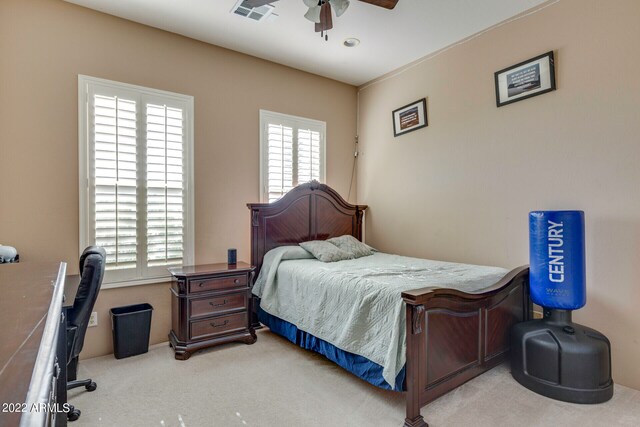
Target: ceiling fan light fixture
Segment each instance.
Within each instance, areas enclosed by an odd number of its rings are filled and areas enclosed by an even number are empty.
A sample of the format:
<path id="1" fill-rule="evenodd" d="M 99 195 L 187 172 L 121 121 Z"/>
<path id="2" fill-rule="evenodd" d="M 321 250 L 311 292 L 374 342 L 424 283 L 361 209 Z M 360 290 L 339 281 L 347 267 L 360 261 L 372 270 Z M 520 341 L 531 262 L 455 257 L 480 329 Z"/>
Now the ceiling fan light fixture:
<path id="1" fill-rule="evenodd" d="M 335 11 L 337 17 L 339 17 L 346 11 L 350 4 L 349 0 L 329 0 L 332 5 Z"/>
<path id="2" fill-rule="evenodd" d="M 310 7 L 304 17 L 308 20 L 315 23 L 320 23 L 320 21 L 321 7 L 316 5 L 317 6 L 311 7 Z"/>

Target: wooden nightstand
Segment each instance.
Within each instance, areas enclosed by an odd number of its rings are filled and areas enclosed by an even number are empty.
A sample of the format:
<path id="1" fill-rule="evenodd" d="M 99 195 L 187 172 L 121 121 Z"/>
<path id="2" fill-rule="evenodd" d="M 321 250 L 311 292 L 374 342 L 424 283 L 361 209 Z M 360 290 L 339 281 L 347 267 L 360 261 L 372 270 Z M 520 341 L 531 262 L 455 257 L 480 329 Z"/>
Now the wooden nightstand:
<path id="1" fill-rule="evenodd" d="M 192 353 L 201 349 L 228 342 L 237 341 L 253 344 L 257 338 L 251 323 L 251 290 L 256 268 L 240 261 L 237 265 L 217 264 L 177 267 L 168 269 L 173 276 L 171 291 L 172 295 L 172 329 L 169 335 L 170 344 L 174 349 L 176 359 L 187 360 Z"/>

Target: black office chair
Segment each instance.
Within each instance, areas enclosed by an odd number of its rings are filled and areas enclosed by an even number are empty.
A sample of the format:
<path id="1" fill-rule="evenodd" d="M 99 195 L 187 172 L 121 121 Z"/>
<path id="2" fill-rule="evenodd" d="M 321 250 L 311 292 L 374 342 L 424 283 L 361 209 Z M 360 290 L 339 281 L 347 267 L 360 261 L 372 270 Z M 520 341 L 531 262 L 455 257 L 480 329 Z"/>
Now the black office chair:
<path id="1" fill-rule="evenodd" d="M 67 390 L 83 386 L 89 391 L 95 391 L 98 385 L 90 379 L 82 380 L 77 380 L 78 357 L 83 347 L 84 339 L 89 320 L 101 286 L 105 270 L 106 252 L 102 247 L 90 246 L 83 251 L 79 263 L 81 279 L 74 302 L 73 307 L 67 311 Z M 80 415 L 80 411 L 72 407 L 67 415 L 68 421 L 76 421 Z"/>

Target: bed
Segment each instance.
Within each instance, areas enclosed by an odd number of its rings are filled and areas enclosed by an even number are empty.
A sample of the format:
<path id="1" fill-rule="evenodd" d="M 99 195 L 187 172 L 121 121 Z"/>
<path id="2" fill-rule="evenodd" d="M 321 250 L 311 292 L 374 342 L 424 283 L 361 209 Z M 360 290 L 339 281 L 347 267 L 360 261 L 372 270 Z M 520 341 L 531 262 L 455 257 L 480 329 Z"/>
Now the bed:
<path id="1" fill-rule="evenodd" d="M 528 267 L 521 267 L 508 272 L 488 268 L 481 269 L 482 280 L 460 286 L 456 289 L 447 288 L 448 282 L 444 273 L 433 277 L 421 276 L 423 270 L 437 270 L 434 265 L 455 268 L 455 264 L 413 259 L 385 254 L 376 254 L 365 259 L 326 264 L 313 260 L 286 261 L 280 264 L 278 274 L 284 278 L 288 275 L 307 291 L 288 299 L 283 297 L 280 306 L 286 308 L 277 312 L 272 304 L 262 311 L 258 298 L 254 303 L 253 323 L 257 326 L 260 320 L 277 333 L 305 348 L 318 352 L 363 379 L 377 386 L 406 393 L 406 413 L 405 426 L 427 426 L 419 411 L 422 406 L 505 360 L 509 350 L 509 331 L 512 324 L 531 318 L 531 305 L 528 294 Z M 352 272 L 363 271 L 371 272 L 374 265 L 380 265 L 386 275 L 393 271 L 395 264 L 409 265 L 413 274 L 400 273 L 400 278 L 394 277 L 395 282 L 407 277 L 405 291 L 396 293 L 397 302 L 388 303 L 401 308 L 402 322 L 397 322 L 402 331 L 393 338 L 400 343 L 402 359 L 377 360 L 377 354 L 350 348 L 347 341 L 340 341 L 321 330 L 316 334 L 310 333 L 310 324 L 321 324 L 329 319 L 317 319 L 323 313 L 313 313 L 312 303 L 305 307 L 304 295 L 318 302 L 322 296 L 313 294 L 314 287 L 323 287 L 323 292 L 338 292 L 345 289 L 358 293 L 356 288 L 329 286 L 333 280 L 345 280 Z M 361 240 L 363 216 L 366 206 L 349 204 L 327 185 L 312 182 L 296 187 L 275 203 L 267 204 L 248 204 L 251 214 L 251 259 L 258 272 L 262 269 L 266 254 L 273 250 L 311 240 L 323 240 L 347 234 Z M 305 313 L 306 319 L 291 317 L 291 306 Z M 316 284 L 314 275 L 321 275 L 324 281 Z M 419 286 L 422 279 L 428 287 Z M 265 268 L 270 268 L 269 256 Z M 469 272 L 468 278 L 478 273 Z"/>

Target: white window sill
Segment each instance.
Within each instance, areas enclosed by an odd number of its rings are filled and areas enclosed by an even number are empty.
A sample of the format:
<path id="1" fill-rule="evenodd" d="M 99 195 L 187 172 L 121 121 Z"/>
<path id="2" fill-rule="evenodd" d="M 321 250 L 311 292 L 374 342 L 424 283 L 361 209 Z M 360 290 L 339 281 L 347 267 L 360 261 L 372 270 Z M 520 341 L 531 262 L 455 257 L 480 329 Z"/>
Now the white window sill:
<path id="1" fill-rule="evenodd" d="M 103 283 L 100 289 L 109 289 L 129 287 L 154 284 L 159 284 L 171 282 L 172 278 L 171 274 L 166 276 L 163 276 L 151 278 L 132 280 L 117 282 Z"/>

